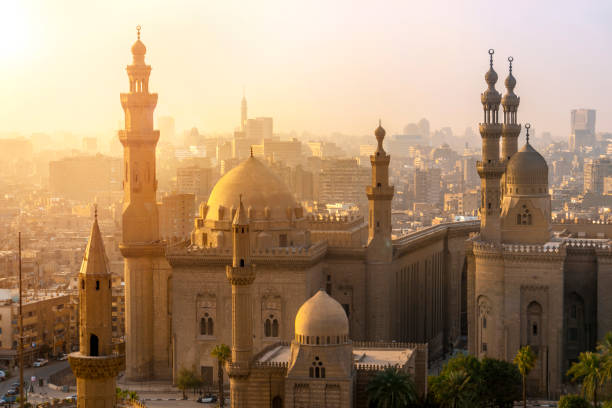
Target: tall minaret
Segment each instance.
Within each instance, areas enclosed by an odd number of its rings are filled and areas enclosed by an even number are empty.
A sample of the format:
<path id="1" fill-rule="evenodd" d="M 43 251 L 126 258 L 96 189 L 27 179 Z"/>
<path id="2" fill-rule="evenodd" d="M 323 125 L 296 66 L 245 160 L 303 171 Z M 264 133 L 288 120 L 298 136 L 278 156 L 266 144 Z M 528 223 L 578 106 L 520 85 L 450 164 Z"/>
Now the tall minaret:
<path id="1" fill-rule="evenodd" d="M 160 135 L 158 131 L 153 129 L 153 112 L 156 106 L 158 95 L 149 93 L 148 84 L 151 66 L 145 64 L 146 46 L 140 41 L 140 27 L 137 27 L 137 40 L 132 47 L 133 63 L 126 68 L 128 74 L 130 86 L 130 92 L 120 94 L 121 102 L 125 115 L 125 129 L 119 132 L 119 138 L 124 148 L 124 170 L 123 243 L 140 243 L 157 241 L 159 237 L 158 224 L 158 214 L 156 202 L 156 193 L 157 185 L 155 148 Z"/>
<path id="2" fill-rule="evenodd" d="M 504 115 L 504 121 L 502 131 L 502 149 L 501 160 L 505 162 L 518 150 L 518 139 L 521 129 L 521 125 L 517 123 L 517 110 L 520 103 L 520 98 L 513 92 L 516 85 L 516 80 L 512 73 L 512 69 L 513 57 L 509 57 L 509 74 L 505 81 L 505 84 L 507 91 L 504 95 L 501 102 L 503 107 Z"/>
<path id="3" fill-rule="evenodd" d="M 125 129 L 119 131 L 119 138 L 124 148 L 124 175 L 123 234 L 120 249 L 124 257 L 124 267 L 126 303 L 126 353 L 127 363 L 126 378 L 130 380 L 146 380 L 155 377 L 155 367 L 167 367 L 163 359 L 168 357 L 165 351 L 166 346 L 159 344 L 167 338 L 160 330 L 166 327 L 167 313 L 156 313 L 156 309 L 165 303 L 165 299 L 158 297 L 167 295 L 167 289 L 156 282 L 163 281 L 154 257 L 163 257 L 163 246 L 159 243 L 158 210 L 156 200 L 156 158 L 155 151 L 159 136 L 159 131 L 153 129 L 153 113 L 159 96 L 149 92 L 148 83 L 151 67 L 145 64 L 146 46 L 140 41 L 140 27 L 137 27 L 137 40 L 132 47 L 133 63 L 126 68 L 128 74 L 130 92 L 120 94 L 121 104 L 125 113 Z M 153 292 L 159 293 L 154 305 Z"/>
<path id="4" fill-rule="evenodd" d="M 79 276 L 79 293 L 80 351 L 69 355 L 69 361 L 77 381 L 77 407 L 82 408 L 115 407 L 116 389 L 116 375 L 125 368 L 124 355 L 115 354 L 113 348 L 111 322 L 112 292 L 111 276 L 98 224 L 96 209 L 96 214 L 80 271 Z"/>
<path id="5" fill-rule="evenodd" d="M 250 372 L 250 365 L 253 349 L 253 320 L 251 286 L 255 279 L 255 266 L 251 263 L 250 232 L 249 221 L 241 198 L 239 208 L 234 217 L 232 225 L 233 249 L 233 260 L 232 265 L 226 267 L 227 278 L 232 288 L 232 360 L 228 370 L 230 382 L 231 408 L 248 407 L 247 394 L 247 384 L 246 379 Z"/>
<path id="6" fill-rule="evenodd" d="M 244 87 L 243 88 L 243 97 L 241 103 L 241 131 L 245 131 L 246 129 L 247 117 L 248 119 L 247 112 L 247 101 L 246 99 Z"/>
<path id="7" fill-rule="evenodd" d="M 367 292 L 366 303 L 367 324 L 366 331 L 366 339 L 376 341 L 389 341 L 393 340 L 392 325 L 393 318 L 391 304 L 391 267 L 393 252 L 393 248 L 391 240 L 391 203 L 394 193 L 394 187 L 389 184 L 389 176 L 388 172 L 390 157 L 383 148 L 383 141 L 386 133 L 380 124 L 374 132 L 378 143 L 376 151 L 370 157 L 372 169 L 372 184 L 366 187 L 366 193 L 369 201 L 367 258 L 366 281 Z"/>
<path id="8" fill-rule="evenodd" d="M 502 126 L 499 122 L 498 117 L 501 95 L 495 88 L 498 77 L 493 68 L 493 59 L 494 49 L 489 49 L 490 67 L 485 77 L 488 87 L 481 95 L 481 100 L 484 112 L 484 122 L 479 124 L 479 129 L 482 139 L 482 161 L 477 162 L 477 168 L 481 181 L 481 203 L 480 207 L 481 227 L 481 236 L 484 241 L 500 242 L 500 203 L 501 197 L 500 192 L 501 188 L 500 183 L 501 177 L 504 171 L 504 166 L 500 159 L 500 138 L 502 131 Z"/>
<path id="9" fill-rule="evenodd" d="M 390 245 L 391 235 L 391 203 L 394 193 L 394 187 L 389 185 L 389 180 L 388 171 L 390 160 L 390 156 L 385 151 L 383 147 L 383 141 L 386 133 L 379 121 L 379 125 L 375 131 L 378 146 L 374 154 L 370 156 L 372 171 L 372 185 L 366 187 L 366 192 L 369 202 L 369 222 L 368 245 L 372 245 L 374 241 L 380 241 L 380 245 L 386 247 Z"/>

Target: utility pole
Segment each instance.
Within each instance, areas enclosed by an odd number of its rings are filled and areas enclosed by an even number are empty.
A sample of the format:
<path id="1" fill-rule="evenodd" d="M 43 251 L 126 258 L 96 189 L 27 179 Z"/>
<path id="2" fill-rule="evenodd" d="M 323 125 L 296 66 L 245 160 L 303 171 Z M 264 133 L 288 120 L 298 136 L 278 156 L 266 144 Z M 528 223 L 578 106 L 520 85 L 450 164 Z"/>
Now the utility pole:
<path id="1" fill-rule="evenodd" d="M 22 301 L 22 267 L 21 244 L 21 232 L 19 232 L 18 240 L 19 240 L 18 249 L 19 247 L 19 356 L 20 388 L 20 407 L 23 408 L 24 406 L 24 388 L 23 365 L 23 324 Z"/>

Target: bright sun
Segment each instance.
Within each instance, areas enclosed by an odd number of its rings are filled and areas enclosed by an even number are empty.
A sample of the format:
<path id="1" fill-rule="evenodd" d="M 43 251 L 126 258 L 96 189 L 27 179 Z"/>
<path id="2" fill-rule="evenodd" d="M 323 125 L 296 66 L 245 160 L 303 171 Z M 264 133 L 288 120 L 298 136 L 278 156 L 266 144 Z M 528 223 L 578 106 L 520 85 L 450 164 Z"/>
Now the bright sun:
<path id="1" fill-rule="evenodd" d="M 0 2 L 0 60 L 4 60 L 14 58 L 24 51 L 29 41 L 29 31 L 27 26 L 28 22 L 26 15 L 26 11 L 22 1 L 10 0 Z"/>

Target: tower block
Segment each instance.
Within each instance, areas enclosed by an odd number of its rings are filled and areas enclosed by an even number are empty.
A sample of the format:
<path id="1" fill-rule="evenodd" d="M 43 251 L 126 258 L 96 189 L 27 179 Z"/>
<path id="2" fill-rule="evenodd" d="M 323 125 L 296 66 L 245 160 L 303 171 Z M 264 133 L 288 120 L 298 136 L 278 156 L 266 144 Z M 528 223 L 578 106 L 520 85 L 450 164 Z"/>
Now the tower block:
<path id="1" fill-rule="evenodd" d="M 77 381 L 77 408 L 111 408 L 116 406 L 116 377 L 125 367 L 125 357 L 114 350 L 112 339 L 111 318 L 112 296 L 111 276 L 96 216 L 92 228 L 91 233 L 79 274 L 79 289 L 80 351 L 69 355 L 69 362 Z"/>
<path id="2" fill-rule="evenodd" d="M 494 50 L 490 49 L 489 53 L 490 57 L 490 68 L 485 75 L 485 80 L 488 86 L 487 90 L 481 94 L 481 101 L 483 106 L 484 116 L 483 122 L 479 124 L 479 129 L 482 139 L 482 161 L 477 161 L 477 170 L 481 180 L 481 202 L 480 206 L 481 226 L 481 235 L 484 240 L 499 243 L 501 238 L 500 227 L 501 178 L 505 170 L 505 165 L 500 160 L 500 139 L 502 132 L 502 126 L 499 122 L 499 108 L 501 100 L 501 94 L 494 88 L 499 77 L 493 68 L 493 58 Z"/>
<path id="3" fill-rule="evenodd" d="M 117 133 L 124 149 L 124 200 L 122 216 L 122 241 L 119 247 L 124 257 L 126 308 L 126 380 L 135 381 L 170 378 L 172 370 L 170 363 L 171 324 L 169 305 L 169 280 L 171 273 L 164 256 L 164 246 L 159 240 L 159 224 L 156 197 L 157 184 L 156 175 L 156 146 L 160 135 L 159 131 L 153 129 L 153 114 L 159 95 L 149 92 L 149 78 L 152 66 L 145 64 L 146 47 L 140 39 L 140 26 L 137 40 L 131 48 L 133 63 L 126 68 L 129 80 L 129 92 L 119 95 L 125 115 L 125 128 Z"/>
<path id="4" fill-rule="evenodd" d="M 250 373 L 250 364 L 253 351 L 253 320 L 251 288 L 256 276 L 255 266 L 251 264 L 250 233 L 249 221 L 241 199 L 239 208 L 233 220 L 232 226 L 233 248 L 233 258 L 232 265 L 226 267 L 227 278 L 232 288 L 232 360 L 228 367 L 228 373 L 230 381 L 231 408 L 247 408 L 247 379 Z"/>

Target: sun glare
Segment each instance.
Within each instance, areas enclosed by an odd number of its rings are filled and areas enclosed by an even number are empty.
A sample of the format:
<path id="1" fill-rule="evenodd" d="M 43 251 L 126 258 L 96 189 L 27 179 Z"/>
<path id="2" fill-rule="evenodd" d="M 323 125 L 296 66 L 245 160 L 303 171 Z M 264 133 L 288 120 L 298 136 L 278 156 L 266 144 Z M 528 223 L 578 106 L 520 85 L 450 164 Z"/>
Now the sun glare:
<path id="1" fill-rule="evenodd" d="M 28 23 L 25 10 L 21 2 L 17 1 L 7 1 L 0 3 L 0 59 L 6 60 L 14 57 L 22 53 L 26 48 L 28 41 Z"/>

